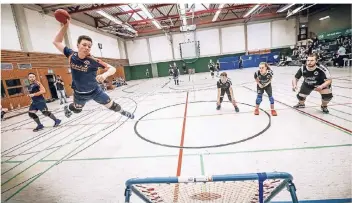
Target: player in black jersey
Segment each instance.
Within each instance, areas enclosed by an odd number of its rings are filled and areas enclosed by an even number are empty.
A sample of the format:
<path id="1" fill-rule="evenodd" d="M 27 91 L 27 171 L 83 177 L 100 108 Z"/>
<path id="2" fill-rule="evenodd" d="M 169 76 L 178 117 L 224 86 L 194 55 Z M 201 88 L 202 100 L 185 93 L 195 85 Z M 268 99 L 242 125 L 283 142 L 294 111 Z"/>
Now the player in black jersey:
<path id="1" fill-rule="evenodd" d="M 218 93 L 217 98 L 217 110 L 220 110 L 224 95 L 226 93 L 230 102 L 232 102 L 236 112 L 239 112 L 239 109 L 234 98 L 231 80 L 227 77 L 227 73 L 226 72 L 222 72 L 220 75 L 220 79 L 217 82 Z"/>
<path id="2" fill-rule="evenodd" d="M 208 65 L 208 67 L 210 71 L 212 78 L 214 78 L 215 65 L 212 61 L 212 59 L 210 59 L 210 61 Z"/>
<path id="3" fill-rule="evenodd" d="M 169 64 L 169 77 L 170 81 L 173 75 L 173 68 L 172 64 Z"/>
<path id="4" fill-rule="evenodd" d="M 219 76 L 220 64 L 219 60 L 217 60 L 217 62 L 215 66 L 215 70 L 217 71 L 217 78 Z"/>
<path id="5" fill-rule="evenodd" d="M 39 118 L 36 114 L 36 113 L 39 109 L 41 111 L 43 115 L 50 117 L 55 123 L 54 122 L 54 127 L 58 126 L 61 122 L 61 120 L 57 119 L 48 109 L 47 104 L 46 106 L 46 101 L 43 95 L 46 91 L 44 87 L 40 82 L 36 80 L 36 77 L 34 73 L 29 73 L 28 76 L 30 83 L 28 90 L 30 94 L 27 96 L 31 97 L 32 101 L 32 102 L 29 108 L 29 117 L 33 118 L 35 122 L 36 122 L 38 126 L 33 130 L 35 132 L 40 130 L 44 128 L 43 123 L 42 125 L 39 119 Z"/>
<path id="6" fill-rule="evenodd" d="M 298 108 L 304 108 L 305 106 L 304 101 L 305 103 L 306 98 L 313 90 L 318 92 L 321 94 L 322 100 L 321 108 L 324 113 L 329 113 L 327 105 L 333 97 L 332 92 L 331 86 L 332 80 L 329 70 L 325 67 L 317 63 L 317 55 L 310 55 L 307 59 L 306 65 L 302 66 L 297 72 L 292 82 L 293 87 L 293 91 L 297 91 L 297 83 L 303 75 L 304 80 L 302 84 L 299 92 L 297 96 L 299 103 L 293 107 Z"/>
<path id="7" fill-rule="evenodd" d="M 269 98 L 271 109 L 271 113 L 273 116 L 277 116 L 277 112 L 274 109 L 274 99 L 272 95 L 272 90 L 271 81 L 273 76 L 273 72 L 270 68 L 266 62 L 261 62 L 259 66 L 259 70 L 255 72 L 254 77 L 257 83 L 257 91 L 256 106 L 254 114 L 259 116 L 259 108 L 261 101 L 262 103 L 262 98 L 264 91 L 266 92 Z"/>
<path id="8" fill-rule="evenodd" d="M 177 66 L 175 62 L 174 61 L 172 72 L 173 70 L 173 77 L 175 84 L 175 85 L 179 85 L 179 78 L 180 72 L 178 67 Z"/>

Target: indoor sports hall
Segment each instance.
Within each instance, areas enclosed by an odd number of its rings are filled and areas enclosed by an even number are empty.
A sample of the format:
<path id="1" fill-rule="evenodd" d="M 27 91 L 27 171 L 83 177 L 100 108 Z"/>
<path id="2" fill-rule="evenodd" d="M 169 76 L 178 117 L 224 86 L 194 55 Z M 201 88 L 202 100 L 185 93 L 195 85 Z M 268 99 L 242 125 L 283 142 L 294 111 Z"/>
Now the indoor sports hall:
<path id="1" fill-rule="evenodd" d="M 99 203 L 182 203 L 256 203 L 268 202 L 343 203 L 352 202 L 351 182 L 352 166 L 351 149 L 352 139 L 351 4 L 324 4 L 180 3 L 127 3 L 110 4 L 1 4 L 1 201 L 12 203 Z M 98 95 L 77 91 L 94 84 L 99 91 L 99 95 L 108 95 L 109 99 L 105 104 Z M 303 89 L 312 80 L 318 81 L 309 93 L 304 93 Z M 267 74 L 272 73 L 269 83 L 262 85 L 261 81 Z M 295 108 L 299 101 L 305 104 L 304 108 Z M 223 86 L 231 94 L 223 96 Z M 295 89 L 293 82 L 302 74 Z M 43 106 L 38 105 L 38 98 L 44 101 Z M 85 104 L 80 108 L 81 101 L 87 97 Z M 81 35 L 90 36 L 80 41 Z M 44 127 L 39 129 L 39 120 Z M 89 73 L 95 77 L 90 81 Z"/>

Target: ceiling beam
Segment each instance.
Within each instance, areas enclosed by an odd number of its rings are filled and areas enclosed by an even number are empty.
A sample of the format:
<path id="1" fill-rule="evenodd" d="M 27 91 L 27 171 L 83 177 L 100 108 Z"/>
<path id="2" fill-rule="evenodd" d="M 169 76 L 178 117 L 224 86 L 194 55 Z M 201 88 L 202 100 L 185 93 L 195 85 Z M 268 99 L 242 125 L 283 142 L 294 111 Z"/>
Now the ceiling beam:
<path id="1" fill-rule="evenodd" d="M 84 12 L 97 10 L 107 8 L 119 6 L 123 5 L 127 5 L 125 4 L 103 4 L 99 5 L 93 5 L 89 8 L 86 8 L 73 11 L 70 11 L 69 14 L 73 14 L 80 13 Z"/>
<path id="2" fill-rule="evenodd" d="M 211 18 L 209 21 L 201 22 L 197 23 L 197 26 L 210 24 L 214 24 L 218 23 L 231 21 L 247 19 L 245 18 L 242 17 L 238 18 L 232 18 L 224 20 L 217 21 L 213 23 Z M 265 18 L 274 17 L 278 17 L 282 15 L 283 14 L 271 13 L 266 13 L 262 14 L 255 15 L 251 18 L 254 19 L 260 18 L 267 17 Z M 139 34 L 144 34 L 160 32 L 160 30 L 156 29 L 152 29 L 148 30 L 138 31 Z M 172 26 L 174 27 L 170 27 L 170 29 L 176 29 L 180 27 L 181 26 Z"/>
<path id="3" fill-rule="evenodd" d="M 231 10 L 247 8 L 251 8 L 254 4 L 248 4 L 246 5 L 239 5 L 227 7 L 225 7 L 221 10 Z M 210 9 L 206 10 L 203 10 L 195 12 L 194 11 L 194 15 L 199 15 L 207 13 L 212 13 L 217 11 L 219 9 Z M 153 19 L 160 21 L 160 20 L 164 20 L 170 18 L 177 18 L 180 16 L 178 15 L 169 15 L 171 16 L 158 17 Z M 153 21 L 150 19 L 145 19 L 147 20 L 143 20 L 135 21 L 131 22 L 131 25 L 135 25 L 138 24 Z M 191 13 L 189 13 L 185 15 L 191 15 Z"/>
<path id="4" fill-rule="evenodd" d="M 131 10 L 117 13 L 111 14 L 112 16 L 116 16 L 129 14 L 132 13 L 136 13 L 143 10 L 139 9 L 133 9 L 135 10 Z M 155 5 L 147 7 L 149 9 L 157 8 L 167 6 L 174 5 L 172 4 L 157 4 L 159 5 Z M 99 19 L 101 18 L 105 18 L 103 17 L 99 17 Z"/>

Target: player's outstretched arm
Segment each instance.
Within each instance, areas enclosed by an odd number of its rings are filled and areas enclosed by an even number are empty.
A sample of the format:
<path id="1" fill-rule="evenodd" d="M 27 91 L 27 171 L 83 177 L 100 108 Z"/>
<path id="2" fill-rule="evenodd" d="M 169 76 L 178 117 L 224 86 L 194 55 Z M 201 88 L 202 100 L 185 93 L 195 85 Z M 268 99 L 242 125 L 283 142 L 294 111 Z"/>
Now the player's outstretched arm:
<path id="1" fill-rule="evenodd" d="M 64 36 L 67 31 L 68 27 L 70 23 L 70 19 L 68 19 L 66 24 L 62 25 L 62 26 L 56 36 L 53 42 L 53 43 L 58 50 L 62 53 L 64 53 L 64 49 L 65 45 L 62 43 L 64 39 Z"/>

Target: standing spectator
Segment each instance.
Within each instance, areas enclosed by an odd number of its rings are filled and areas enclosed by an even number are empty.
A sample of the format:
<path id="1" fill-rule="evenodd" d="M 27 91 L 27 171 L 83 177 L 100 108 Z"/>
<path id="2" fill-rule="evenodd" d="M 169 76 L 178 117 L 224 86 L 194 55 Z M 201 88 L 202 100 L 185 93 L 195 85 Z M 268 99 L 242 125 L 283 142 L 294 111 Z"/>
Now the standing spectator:
<path id="1" fill-rule="evenodd" d="M 64 84 L 63 80 L 62 80 L 60 75 L 57 75 L 56 85 L 58 94 L 60 98 L 60 105 L 64 104 L 63 103 L 62 98 L 66 104 L 67 103 L 68 103 L 66 99 L 66 95 L 64 89 Z"/>

